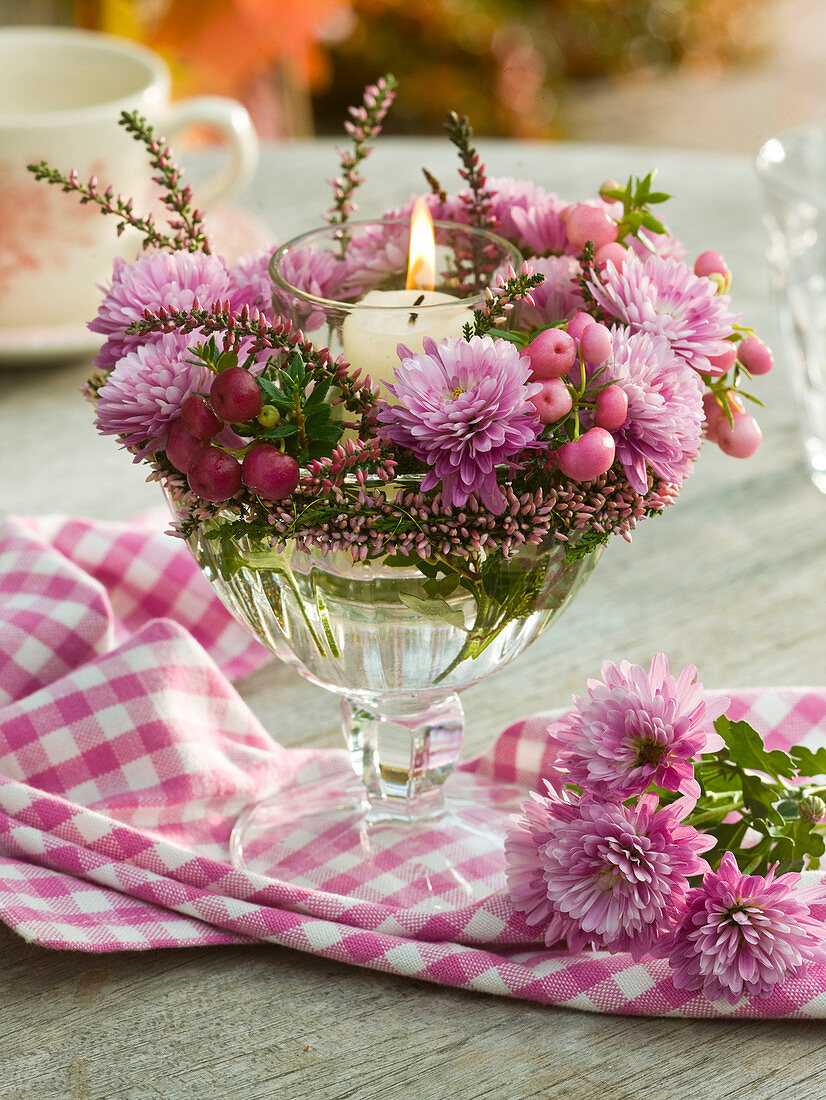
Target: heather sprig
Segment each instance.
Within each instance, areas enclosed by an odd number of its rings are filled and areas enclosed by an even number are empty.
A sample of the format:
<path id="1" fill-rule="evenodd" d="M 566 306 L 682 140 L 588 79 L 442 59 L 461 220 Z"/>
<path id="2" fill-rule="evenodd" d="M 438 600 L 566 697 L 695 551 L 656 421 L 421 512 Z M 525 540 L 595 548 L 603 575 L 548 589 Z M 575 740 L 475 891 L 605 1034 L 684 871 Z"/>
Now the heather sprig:
<path id="1" fill-rule="evenodd" d="M 443 127 L 451 141 L 458 149 L 462 165 L 459 174 L 466 182 L 468 190 L 459 195 L 467 209 L 470 224 L 482 229 L 495 230 L 498 223 L 493 208 L 493 192 L 488 189 L 485 169 L 472 142 L 474 132 L 467 117 L 461 116 L 451 110 Z"/>
<path id="2" fill-rule="evenodd" d="M 134 322 L 127 331 L 131 334 L 149 334 L 175 331 L 185 334 L 199 329 L 206 335 L 223 334 L 225 349 L 229 349 L 246 337 L 253 338 L 249 353 L 255 358 L 267 351 L 298 353 L 303 364 L 311 369 L 317 381 L 326 379 L 341 392 L 333 401 L 343 404 L 349 411 L 359 414 L 368 414 L 376 404 L 377 398 L 371 388 L 353 372 L 341 358 L 334 360 L 327 348 L 316 350 L 300 329 L 294 330 L 289 320 L 278 320 L 272 324 L 246 306 L 237 312 L 230 309 L 227 303 L 216 303 L 212 309 L 202 309 L 196 299 L 191 310 L 171 311 L 162 308 L 155 311 L 146 310 L 142 321 Z"/>
<path id="3" fill-rule="evenodd" d="M 516 273 L 513 268 L 509 268 L 506 278 L 498 277 L 496 286 L 487 288 L 485 293 L 486 303 L 483 309 L 474 311 L 474 320 L 472 326 L 469 322 L 463 328 L 463 336 L 469 340 L 473 336 L 483 336 L 489 334 L 510 339 L 512 334 L 499 330 L 507 321 L 508 315 L 520 301 L 525 300 L 532 305 L 531 289 L 541 284 L 544 279 L 543 275 L 533 273 L 527 263 L 523 262 L 520 273 Z"/>
<path id="4" fill-rule="evenodd" d="M 360 165 L 370 153 L 372 148 L 368 143 L 380 133 L 384 119 L 395 97 L 397 82 L 394 76 L 388 73 L 366 88 L 361 106 L 348 108 L 349 118 L 344 124 L 344 128 L 352 140 L 352 150 L 336 147 L 340 157 L 340 175 L 333 180 L 334 205 L 324 217 L 332 224 L 344 224 L 358 208 L 352 200 L 356 189 L 363 181 L 358 171 Z"/>
<path id="5" fill-rule="evenodd" d="M 161 202 L 174 216 L 167 227 L 175 231 L 171 236 L 157 227 L 152 212 L 144 217 L 134 214 L 134 200 L 115 193 L 111 185 L 101 191 L 97 176 L 92 175 L 86 184 L 81 182 L 77 171 L 72 168 L 67 175 L 43 162 L 27 165 L 37 180 L 60 186 L 63 192 L 77 194 L 82 205 L 95 203 L 103 215 L 110 214 L 118 218 L 117 232 L 119 236 L 129 227 L 136 229 L 143 235 L 142 247 L 210 253 L 209 240 L 203 228 L 203 216 L 192 204 L 192 192 L 189 186 L 181 186 L 182 169 L 174 161 L 171 148 L 165 145 L 164 137 L 156 138 L 152 127 L 139 113 L 123 111 L 118 123 L 136 140 L 144 144 L 150 156 L 150 166 L 158 173 L 151 178 L 162 188 Z"/>

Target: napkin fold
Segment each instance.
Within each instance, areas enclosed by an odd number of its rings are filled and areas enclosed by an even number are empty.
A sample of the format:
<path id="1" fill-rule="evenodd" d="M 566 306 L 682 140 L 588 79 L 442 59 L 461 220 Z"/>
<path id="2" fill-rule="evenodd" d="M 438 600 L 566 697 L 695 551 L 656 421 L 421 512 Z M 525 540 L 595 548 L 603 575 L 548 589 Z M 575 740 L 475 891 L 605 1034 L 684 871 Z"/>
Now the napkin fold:
<path id="1" fill-rule="evenodd" d="M 805 978 L 787 982 L 766 1000 L 710 1003 L 699 993 L 674 989 L 666 960 L 546 949 L 503 893 L 452 913 L 433 915 L 399 909 L 388 900 L 366 901 L 268 879 L 232 867 L 227 851 L 231 828 L 241 809 L 308 766 L 329 773 L 350 767 L 343 752 L 283 748 L 265 732 L 230 683 L 270 657 L 224 610 L 183 545 L 163 534 L 155 521 L 125 525 L 51 516 L 44 519 L 8 518 L 0 528 L 0 918 L 26 939 L 47 947 L 97 952 L 252 942 L 274 943 L 374 969 L 465 988 L 598 1012 L 699 1017 L 826 1017 L 826 966 L 812 966 Z M 760 728 L 770 747 L 823 743 L 826 690 L 769 689 L 735 693 L 728 713 Z M 533 788 L 541 775 L 548 716 L 536 715 L 510 726 L 486 755 L 464 767 Z"/>

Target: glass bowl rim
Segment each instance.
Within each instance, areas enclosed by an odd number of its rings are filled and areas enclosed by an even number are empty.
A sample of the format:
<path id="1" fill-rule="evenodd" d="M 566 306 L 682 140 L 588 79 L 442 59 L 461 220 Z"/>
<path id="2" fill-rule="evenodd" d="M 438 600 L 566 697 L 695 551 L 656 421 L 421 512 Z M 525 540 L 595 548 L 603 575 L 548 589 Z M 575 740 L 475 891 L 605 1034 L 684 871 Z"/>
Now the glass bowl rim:
<path id="1" fill-rule="evenodd" d="M 361 301 L 352 302 L 325 298 L 310 294 L 290 284 L 276 273 L 276 262 L 288 249 L 296 247 L 309 238 L 336 231 L 369 226 L 410 226 L 410 219 L 398 218 L 368 219 L 337 225 L 322 226 L 295 236 L 274 250 L 268 262 L 268 271 L 273 284 L 289 292 L 301 300 L 315 306 L 351 311 L 361 308 L 372 310 L 399 310 L 399 305 L 362 305 Z M 503 251 L 511 256 L 512 265 L 516 271 L 523 262 L 522 252 L 514 244 L 491 231 L 462 223 L 434 220 L 434 228 L 464 231 L 471 235 L 477 235 L 501 246 Z M 485 291 L 467 298 L 456 300 L 470 308 L 485 301 Z M 419 312 L 443 311 L 449 303 L 430 303 L 416 308 Z"/>

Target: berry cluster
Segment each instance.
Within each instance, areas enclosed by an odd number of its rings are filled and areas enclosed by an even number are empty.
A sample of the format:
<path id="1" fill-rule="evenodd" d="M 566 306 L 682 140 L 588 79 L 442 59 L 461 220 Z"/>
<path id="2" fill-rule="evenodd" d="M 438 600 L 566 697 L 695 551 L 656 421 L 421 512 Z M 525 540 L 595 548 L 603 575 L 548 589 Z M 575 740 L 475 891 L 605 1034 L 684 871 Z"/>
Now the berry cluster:
<path id="1" fill-rule="evenodd" d="M 709 392 L 704 395 L 705 429 L 706 439 L 717 444 L 724 453 L 733 457 L 749 458 L 757 449 L 762 439 L 762 433 L 756 419 L 744 410 L 741 395 L 736 392 L 734 385 L 725 384 L 725 377 L 732 368 L 736 377 L 743 370 L 750 376 L 767 374 L 773 368 L 773 357 L 769 348 L 755 336 L 750 335 L 738 342 L 731 342 L 729 348 L 721 355 L 709 357 L 714 370 L 708 377 Z M 708 278 L 717 284 L 721 293 L 727 292 L 731 282 L 731 274 L 722 256 L 716 251 L 706 251 L 698 257 L 694 265 L 694 274 Z"/>
<path id="2" fill-rule="evenodd" d="M 256 420 L 267 424 L 270 407 L 263 404 L 260 386 L 255 376 L 241 366 L 227 368 L 215 377 L 208 398 L 199 393 L 191 393 L 182 404 L 180 416 L 171 424 L 166 449 L 167 458 L 175 469 L 186 475 L 189 488 L 201 499 L 217 504 L 236 495 L 243 486 L 269 502 L 281 500 L 293 492 L 299 482 L 299 465 L 295 458 L 268 442 L 254 442 L 246 451 L 241 461 L 212 441 L 229 425 L 240 427 Z"/>
<path id="3" fill-rule="evenodd" d="M 541 331 L 525 348 L 531 363 L 531 380 L 541 385 L 541 390 L 531 398 L 541 422 L 547 426 L 570 421 L 573 437 L 550 453 L 547 463 L 549 468 L 557 468 L 576 482 L 587 482 L 605 473 L 614 464 L 615 444 L 611 432 L 621 427 L 627 418 L 628 400 L 623 388 L 613 383 L 600 383 L 599 370 L 612 357 L 613 343 L 610 330 L 587 313 L 578 312 L 564 328 L 551 328 Z M 583 420 L 587 420 L 591 425 L 580 435 Z"/>

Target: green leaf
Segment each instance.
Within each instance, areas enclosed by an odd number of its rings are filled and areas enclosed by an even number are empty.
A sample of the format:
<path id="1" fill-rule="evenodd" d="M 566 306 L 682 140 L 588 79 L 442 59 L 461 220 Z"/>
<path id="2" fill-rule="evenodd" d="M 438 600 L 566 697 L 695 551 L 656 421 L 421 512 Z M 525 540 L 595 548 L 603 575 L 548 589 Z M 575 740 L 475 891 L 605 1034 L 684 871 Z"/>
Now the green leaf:
<path id="1" fill-rule="evenodd" d="M 428 596 L 445 598 L 454 592 L 458 586 L 460 578 L 456 573 L 450 573 L 443 577 L 439 578 L 432 578 L 424 582 L 423 587 Z"/>
<path id="2" fill-rule="evenodd" d="M 814 778 L 826 776 L 826 747 L 822 747 L 814 751 L 805 746 L 795 746 L 790 750 L 790 754 L 797 767 L 799 776 L 806 778 Z"/>
<path id="3" fill-rule="evenodd" d="M 650 192 L 646 200 L 647 204 L 655 204 L 665 202 L 672 198 L 672 194 L 661 192 Z"/>
<path id="4" fill-rule="evenodd" d="M 298 427 L 293 423 L 279 424 L 273 428 L 259 434 L 257 438 L 262 439 L 283 439 L 298 433 Z"/>
<path id="5" fill-rule="evenodd" d="M 799 803 L 788 799 L 783 799 L 776 804 L 775 808 L 779 815 L 784 819 L 789 820 L 797 818 L 799 811 Z"/>
<path id="6" fill-rule="evenodd" d="M 215 365 L 215 369 L 217 373 L 221 373 L 238 365 L 238 357 L 236 353 L 232 351 L 225 351 L 219 356 Z"/>
<path id="7" fill-rule="evenodd" d="M 778 779 L 782 777 L 789 779 L 796 777 L 796 769 L 792 758 L 786 753 L 779 750 L 766 750 L 760 735 L 745 721 L 731 722 L 724 714 L 715 723 L 715 728 L 728 746 L 732 759 L 742 767 L 758 770 Z"/>
<path id="8" fill-rule="evenodd" d="M 667 231 L 664 225 L 649 212 L 644 210 L 641 217 L 641 225 L 653 232 L 660 233 L 666 233 Z"/>
<path id="9" fill-rule="evenodd" d="M 764 819 L 776 825 L 782 825 L 784 820 L 774 807 L 776 792 L 765 784 L 758 776 L 742 772 L 742 785 L 744 802 L 748 811 L 757 818 Z"/>
<path id="10" fill-rule="evenodd" d="M 423 599 L 411 593 L 399 592 L 399 598 L 401 602 L 415 612 L 431 617 L 439 618 L 460 629 L 465 629 L 464 616 L 460 609 L 451 607 L 445 600 L 436 598 Z"/>

